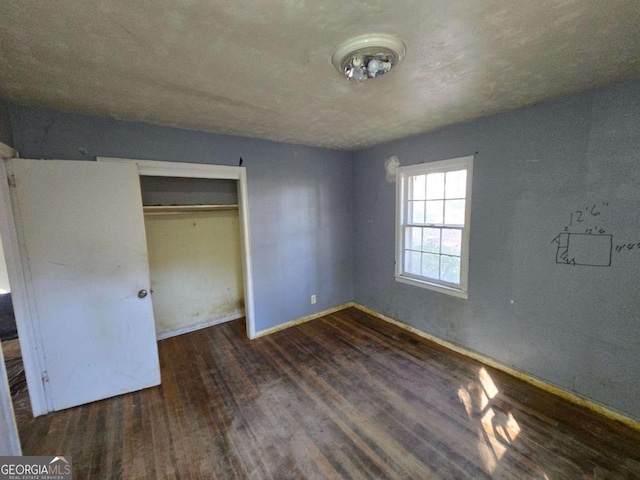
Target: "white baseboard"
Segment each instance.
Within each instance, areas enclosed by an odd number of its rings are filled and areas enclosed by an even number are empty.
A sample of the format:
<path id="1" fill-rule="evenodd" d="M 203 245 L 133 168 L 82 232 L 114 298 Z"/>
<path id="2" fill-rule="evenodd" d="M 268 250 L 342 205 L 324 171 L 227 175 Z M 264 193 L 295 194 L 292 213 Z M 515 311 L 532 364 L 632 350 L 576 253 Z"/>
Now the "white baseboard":
<path id="1" fill-rule="evenodd" d="M 323 311 L 288 322 L 280 325 L 257 332 L 254 338 L 258 338 L 264 336 L 266 336 L 285 329 L 331 314 L 345 309 L 351 307 L 355 306 L 353 302 L 349 302 Z"/>
<path id="2" fill-rule="evenodd" d="M 429 334 L 412 326 L 387 316 L 356 303 L 351 303 L 352 306 L 368 314 L 390 323 L 455 352 L 478 361 L 483 364 L 508 374 L 573 403 L 587 408 L 606 417 L 620 422 L 635 429 L 640 430 L 640 422 L 600 404 L 548 382 L 535 378 L 525 373 L 501 363 L 487 356 Z"/>
<path id="3" fill-rule="evenodd" d="M 230 315 L 220 318 L 211 319 L 200 323 L 183 327 L 170 331 L 157 334 L 157 340 L 162 340 L 194 331 L 241 318 L 245 316 L 245 310 L 240 310 Z"/>

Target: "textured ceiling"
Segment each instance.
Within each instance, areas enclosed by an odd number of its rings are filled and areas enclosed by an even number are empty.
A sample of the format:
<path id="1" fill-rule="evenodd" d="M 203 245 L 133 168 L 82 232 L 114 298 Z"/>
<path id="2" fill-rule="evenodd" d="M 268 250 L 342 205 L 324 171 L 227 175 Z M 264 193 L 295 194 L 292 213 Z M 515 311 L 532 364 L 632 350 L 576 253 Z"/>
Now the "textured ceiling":
<path id="1" fill-rule="evenodd" d="M 0 97 L 11 103 L 37 105 L 59 110 L 340 149 L 356 149 L 624 80 L 640 77 L 640 0 L 363 0 L 225 0 L 0 0 Z M 342 79 L 331 64 L 332 51 L 342 40 L 368 32 L 394 33 L 405 41 L 408 53 L 402 63 L 388 75 L 358 85 Z"/>

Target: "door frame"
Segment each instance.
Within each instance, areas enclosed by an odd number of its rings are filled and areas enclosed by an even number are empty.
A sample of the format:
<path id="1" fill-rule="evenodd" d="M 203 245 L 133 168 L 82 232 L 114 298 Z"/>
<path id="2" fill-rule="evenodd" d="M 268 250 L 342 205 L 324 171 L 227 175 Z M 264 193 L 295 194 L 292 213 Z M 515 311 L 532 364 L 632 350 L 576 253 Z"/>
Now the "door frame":
<path id="1" fill-rule="evenodd" d="M 54 409 L 48 391 L 48 387 L 42 341 L 37 323 L 37 317 L 36 308 L 29 290 L 31 279 L 24 245 L 21 240 L 22 236 L 20 232 L 19 211 L 14 211 L 13 205 L 17 203 L 13 197 L 15 193 L 9 186 L 14 183 L 12 171 L 8 163 L 11 159 L 4 156 L 0 166 L 0 234 L 2 238 L 9 280 L 11 288 L 13 306 L 30 402 L 34 416 L 43 415 Z"/>
<path id="2" fill-rule="evenodd" d="M 241 254 L 242 259 L 245 306 L 246 330 L 248 338 L 252 339 L 256 337 L 254 310 L 254 301 L 252 263 L 250 243 L 249 211 L 246 167 L 238 167 L 208 164 L 161 161 L 133 159 L 106 157 L 97 157 L 97 162 L 128 163 L 134 163 L 138 165 L 139 175 L 146 176 L 218 179 L 236 180 L 238 187 L 238 208 L 240 224 Z"/>
<path id="3" fill-rule="evenodd" d="M 13 282 L 16 277 L 15 272 L 16 264 L 13 255 L 15 249 L 14 238 L 10 226 L 13 220 L 13 215 L 10 211 L 11 206 L 4 197 L 9 194 L 4 160 L 17 156 L 17 151 L 5 144 L 0 142 L 0 228 L 5 256 L 5 261 L 10 279 L 14 309 L 16 301 L 13 297 L 18 295 L 13 286 Z M 15 417 L 2 348 L 0 346 L 0 413 L 2 414 L 0 432 L 5 435 L 7 444 L 2 447 L 2 455 L 21 455 L 22 453 L 19 435 Z M 23 324 L 21 332 L 27 335 Z M 10 215 L 6 214 L 8 205 Z M 22 349 L 22 339 L 20 339 L 21 345 Z"/>

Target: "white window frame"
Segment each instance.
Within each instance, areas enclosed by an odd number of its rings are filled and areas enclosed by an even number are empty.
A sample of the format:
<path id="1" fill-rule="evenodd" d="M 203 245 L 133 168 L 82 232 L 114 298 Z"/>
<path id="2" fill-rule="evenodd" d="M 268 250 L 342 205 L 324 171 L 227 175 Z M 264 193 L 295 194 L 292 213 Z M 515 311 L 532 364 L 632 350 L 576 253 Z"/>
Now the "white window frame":
<path id="1" fill-rule="evenodd" d="M 468 298 L 469 243 L 470 235 L 471 201 L 473 170 L 473 156 L 462 157 L 401 167 L 396 170 L 396 240 L 395 277 L 396 281 L 466 299 Z M 408 223 L 408 178 L 417 175 L 454 171 L 463 169 L 467 171 L 466 193 L 465 200 L 465 223 L 462 228 L 460 284 L 451 284 L 443 281 L 409 274 L 404 272 L 404 258 L 406 237 L 404 231 Z"/>

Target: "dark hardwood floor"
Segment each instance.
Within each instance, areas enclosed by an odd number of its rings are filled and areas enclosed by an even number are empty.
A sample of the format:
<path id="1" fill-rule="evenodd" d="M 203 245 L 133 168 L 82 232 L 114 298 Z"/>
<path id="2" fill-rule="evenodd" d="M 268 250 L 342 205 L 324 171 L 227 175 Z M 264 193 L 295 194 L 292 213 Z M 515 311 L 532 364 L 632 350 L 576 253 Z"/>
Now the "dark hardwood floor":
<path id="1" fill-rule="evenodd" d="M 518 479 L 640 479 L 640 432 L 581 408 L 498 371 L 493 370 L 352 308 L 252 341 L 247 340 L 243 321 L 231 322 L 159 342 L 162 373 L 162 386 L 31 419 L 19 413 L 22 446 L 25 455 L 72 454 L 75 478 L 288 479 L 352 478 L 357 479 L 468 479 L 495 478 Z"/>

